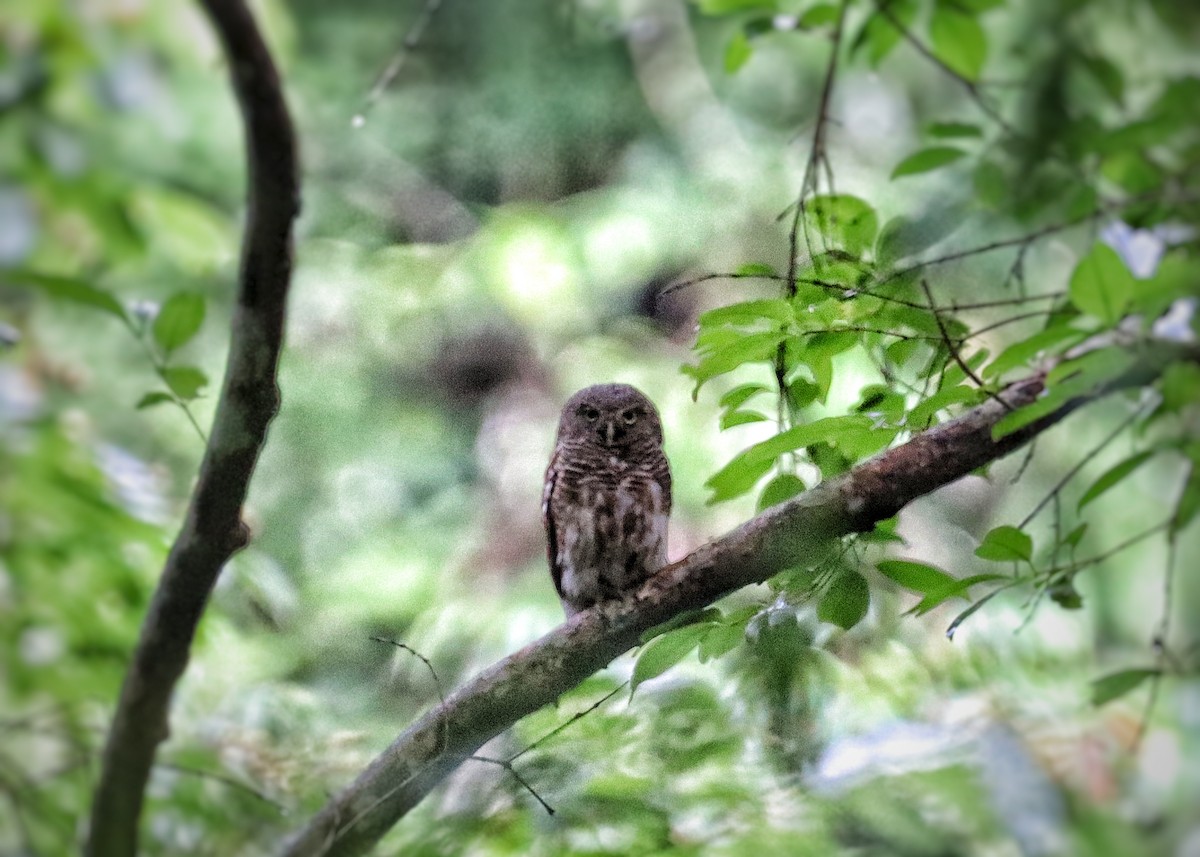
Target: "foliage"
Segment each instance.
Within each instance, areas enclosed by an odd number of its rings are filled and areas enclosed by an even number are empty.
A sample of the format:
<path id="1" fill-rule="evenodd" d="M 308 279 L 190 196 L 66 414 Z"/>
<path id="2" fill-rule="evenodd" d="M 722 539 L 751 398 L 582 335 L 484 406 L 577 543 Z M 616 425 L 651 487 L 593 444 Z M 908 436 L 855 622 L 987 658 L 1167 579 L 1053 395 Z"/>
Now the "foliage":
<path id="1" fill-rule="evenodd" d="M 1148 769 L 1170 745 L 1185 771 L 1200 755 L 1182 703 L 1195 688 L 1194 575 L 1200 484 L 1200 370 L 1176 348 L 1196 341 L 1200 73 L 1192 45 L 1200 20 L 1188 4 L 1012 1 L 691 2 L 679 43 L 605 2 L 529 10 L 445 0 L 394 79 L 373 97 L 369 85 L 428 7 L 258 3 L 292 95 L 307 159 L 306 200 L 282 401 L 247 515 L 256 544 L 229 565 L 207 615 L 152 787 L 144 828 L 145 853 L 265 853 L 419 712 L 461 680 L 559 621 L 538 546 L 537 487 L 561 392 L 614 376 L 645 386 L 662 408 L 676 480 L 675 535 L 686 548 L 1004 392 L 1007 382 L 1045 370 L 1047 393 L 1000 422 L 997 440 L 1119 379 L 1157 353 L 1155 375 L 1071 418 L 1028 452 L 841 545 L 647 640 L 634 657 L 525 721 L 493 751 L 513 768 L 473 761 L 391 835 L 385 848 L 423 853 L 973 853 L 1014 848 L 1031 818 L 1079 853 L 1174 853 L 1197 826 L 1195 778 L 1148 781 L 1132 762 L 1138 739 Z M 10 632 L 0 653 L 0 850 L 72 854 L 119 680 L 197 464 L 228 327 L 243 174 L 240 139 L 216 46 L 183 0 L 134 8 L 17 1 L 0 21 L 0 154 L 0 620 Z M 997 785 L 1006 776 L 1043 799 L 1036 813 Z M 648 43 L 684 52 L 656 67 Z M 374 641 L 377 635 L 404 641 L 429 661 Z M 557 811 L 549 817 L 513 771 Z M 996 757 L 1022 762 L 997 776 Z"/>

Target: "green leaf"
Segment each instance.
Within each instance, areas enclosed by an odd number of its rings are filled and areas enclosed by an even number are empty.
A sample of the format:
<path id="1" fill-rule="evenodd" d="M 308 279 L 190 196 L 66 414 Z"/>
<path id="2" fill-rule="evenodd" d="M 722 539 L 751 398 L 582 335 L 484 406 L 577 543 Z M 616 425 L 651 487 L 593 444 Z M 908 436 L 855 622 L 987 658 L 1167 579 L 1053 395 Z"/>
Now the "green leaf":
<path id="1" fill-rule="evenodd" d="M 727 74 L 734 74 L 749 60 L 754 52 L 749 39 L 744 31 L 737 31 L 728 42 L 724 55 L 724 69 Z"/>
<path id="2" fill-rule="evenodd" d="M 1154 455 L 1154 450 L 1142 452 L 1129 457 L 1111 468 L 1103 474 L 1087 489 L 1078 502 L 1076 510 L 1079 510 L 1127 477 Z"/>
<path id="3" fill-rule="evenodd" d="M 194 337 L 201 327 L 205 316 L 205 301 L 202 295 L 186 292 L 181 292 L 173 295 L 164 302 L 153 322 L 152 332 L 155 340 L 167 355 Z"/>
<path id="4" fill-rule="evenodd" d="M 101 310 L 129 324 L 129 319 L 123 306 L 109 293 L 79 279 L 38 273 L 30 271 L 17 270 L 3 273 L 4 280 L 39 289 L 52 297 Z"/>
<path id="5" fill-rule="evenodd" d="M 925 131 L 927 135 L 936 138 L 949 138 L 982 137 L 982 132 L 978 125 L 958 122 L 935 122 L 926 127 Z"/>
<path id="6" fill-rule="evenodd" d="M 1055 368 L 1047 377 L 1049 386 L 1046 392 L 1034 402 L 1005 415 L 992 427 L 992 436 L 995 441 L 1007 436 L 1056 411 L 1072 399 L 1092 393 L 1099 384 L 1111 380 L 1126 371 L 1136 359 L 1122 349 L 1110 348 L 1088 354 L 1077 360 L 1069 361 Z M 1063 375 L 1072 372 L 1076 374 L 1059 382 Z"/>
<path id="7" fill-rule="evenodd" d="M 1088 253 L 1077 265 L 1070 281 L 1069 290 L 1072 303 L 1083 312 L 1096 318 L 1108 325 L 1113 325 L 1123 316 L 1136 288 L 1135 280 L 1114 249 L 1101 242 L 1096 242 Z"/>
<path id="8" fill-rule="evenodd" d="M 754 486 L 773 466 L 773 460 L 747 460 L 742 454 L 736 457 L 705 482 L 705 486 L 712 492 L 706 502 L 709 505 L 735 498 L 751 490 Z"/>
<path id="9" fill-rule="evenodd" d="M 747 325 L 766 321 L 778 324 L 788 323 L 794 320 L 794 311 L 789 301 L 781 298 L 741 302 L 710 310 L 700 315 L 698 322 L 703 328 L 722 325 Z"/>
<path id="10" fill-rule="evenodd" d="M 958 579 L 931 565 L 910 560 L 884 560 L 875 564 L 879 571 L 905 588 L 924 594 L 959 583 Z"/>
<path id="11" fill-rule="evenodd" d="M 988 380 L 1001 377 L 1007 372 L 1019 367 L 1023 367 L 1045 354 L 1052 353 L 1056 346 L 1069 346 L 1085 337 L 1086 333 L 1064 325 L 1057 325 L 1017 342 L 1006 348 L 982 370 L 982 377 Z"/>
<path id="12" fill-rule="evenodd" d="M 1200 468 L 1193 460 L 1182 492 L 1173 514 L 1170 526 L 1170 532 L 1172 536 L 1185 528 L 1195 517 L 1200 510 Z"/>
<path id="13" fill-rule="evenodd" d="M 983 29 L 975 18 L 949 3 L 939 2 L 934 11 L 930 26 L 932 45 L 935 55 L 954 71 L 970 82 L 977 81 L 984 64 L 987 53 L 987 42 Z"/>
<path id="14" fill-rule="evenodd" d="M 773 277 L 778 274 L 772 266 L 762 263 L 748 263 L 739 267 L 734 273 L 740 277 Z"/>
<path id="15" fill-rule="evenodd" d="M 986 560 L 997 561 L 1032 561 L 1033 543 L 1029 535 L 1013 526 L 1003 525 L 993 529 L 986 534 L 983 541 L 975 551 L 976 556 Z"/>
<path id="16" fill-rule="evenodd" d="M 198 396 L 200 390 L 208 384 L 208 377 L 196 367 L 186 366 L 166 367 L 159 372 L 160 376 L 175 395 L 186 401 L 194 399 Z"/>
<path id="17" fill-rule="evenodd" d="M 732 410 L 723 414 L 720 419 L 720 429 L 725 430 L 740 425 L 752 423 L 768 421 L 768 417 L 760 412 L 752 411 Z"/>
<path id="18" fill-rule="evenodd" d="M 866 615 L 869 605 L 869 588 L 866 579 L 859 572 L 846 570 L 834 579 L 828 588 L 822 595 L 817 608 L 817 618 L 848 630 L 855 626 Z"/>
<path id="19" fill-rule="evenodd" d="M 724 15 L 744 11 L 758 9 L 775 9 L 775 0 L 693 0 L 703 13 L 709 15 Z"/>
<path id="20" fill-rule="evenodd" d="M 1080 55 L 1082 65 L 1108 96 L 1118 107 L 1123 106 L 1125 85 L 1122 73 L 1117 65 L 1105 57 L 1097 55 Z"/>
<path id="21" fill-rule="evenodd" d="M 1160 670 L 1153 668 L 1136 668 L 1119 671 L 1093 680 L 1092 684 L 1091 700 L 1093 705 L 1099 706 L 1116 699 L 1130 692 L 1139 686 L 1147 679 L 1160 674 Z"/>
<path id="22" fill-rule="evenodd" d="M 149 392 L 142 396 L 134 407 L 139 410 L 166 403 L 174 403 L 175 399 L 170 394 L 159 391 Z"/>
<path id="23" fill-rule="evenodd" d="M 936 169 L 958 160 L 966 155 L 963 150 L 946 146 L 936 146 L 920 150 L 906 158 L 897 165 L 891 174 L 890 178 L 895 179 L 903 176 L 922 173 Z"/>
<path id="24" fill-rule="evenodd" d="M 631 695 L 643 682 L 658 676 L 681 661 L 697 647 L 702 637 L 708 633 L 711 628 L 710 623 L 690 625 L 657 637 L 644 647 L 638 655 L 632 674 L 630 691 Z"/>
<path id="25" fill-rule="evenodd" d="M 1188 362 L 1174 362 L 1164 371 L 1160 384 L 1163 396 L 1162 409 L 1169 413 L 1177 413 L 1186 407 L 1200 401 L 1200 367 Z"/>
<path id="26" fill-rule="evenodd" d="M 808 29 L 836 23 L 838 16 L 838 7 L 831 3 L 818 3 L 807 10 L 799 17 L 798 27 L 802 29 Z"/>
<path id="27" fill-rule="evenodd" d="M 805 206 L 806 214 L 817 230 L 830 242 L 840 247 L 853 256 L 861 256 L 864 251 L 873 245 L 878 228 L 878 220 L 875 210 L 861 198 L 848 195 L 822 195 L 809 200 Z"/>
<path id="28" fill-rule="evenodd" d="M 764 488 L 759 497 L 756 511 L 761 512 L 765 509 L 783 502 L 805 491 L 807 487 L 803 480 L 793 474 L 783 473 L 771 480 Z"/>
<path id="29" fill-rule="evenodd" d="M 773 358 L 783 335 L 780 330 L 746 335 L 736 333 L 729 342 L 721 347 L 704 354 L 696 366 L 683 366 L 681 371 L 697 381 L 692 394 L 695 400 L 702 385 L 712 378 L 731 371 L 745 364 Z"/>
<path id="30" fill-rule="evenodd" d="M 1077 547 L 1089 528 L 1089 522 L 1083 522 L 1078 525 L 1062 538 L 1062 544 L 1066 545 L 1073 550 Z"/>
<path id="31" fill-rule="evenodd" d="M 745 638 L 745 621 L 738 624 L 718 624 L 711 626 L 699 643 L 699 658 L 702 664 L 716 659 L 728 653 L 741 644 Z"/>
<path id="32" fill-rule="evenodd" d="M 736 409 L 755 395 L 768 389 L 765 385 L 752 383 L 739 385 L 731 389 L 721 396 L 718 403 L 720 407 L 727 409 Z"/>
<path id="33" fill-rule="evenodd" d="M 870 64 L 876 68 L 903 38 L 899 29 L 883 14 L 876 12 L 870 16 L 852 43 L 851 52 L 857 52 L 863 45 L 867 47 Z M 889 14 L 906 29 L 912 24 L 917 12 L 917 4 L 912 0 L 893 0 L 887 6 Z"/>
<path id="34" fill-rule="evenodd" d="M 958 597 L 967 598 L 970 587 L 978 583 L 1005 578 L 1001 575 L 995 574 L 982 574 L 960 579 L 955 579 L 938 588 L 931 589 L 922 599 L 907 612 L 918 616 L 926 614 L 949 599 Z"/>
<path id="35" fill-rule="evenodd" d="M 936 414 L 952 405 L 963 404 L 978 404 L 986 395 L 975 387 L 968 385 L 959 385 L 942 389 L 916 405 L 909 413 L 906 419 L 908 426 L 914 430 L 921 430 L 928 425 Z"/>

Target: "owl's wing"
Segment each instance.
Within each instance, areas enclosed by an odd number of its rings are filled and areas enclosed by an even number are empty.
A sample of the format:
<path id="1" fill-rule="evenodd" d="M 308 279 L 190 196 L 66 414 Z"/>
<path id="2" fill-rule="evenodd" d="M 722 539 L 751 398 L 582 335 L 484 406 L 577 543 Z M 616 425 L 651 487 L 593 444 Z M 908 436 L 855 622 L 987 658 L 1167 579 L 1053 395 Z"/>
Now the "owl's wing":
<path id="1" fill-rule="evenodd" d="M 557 528 L 553 512 L 553 497 L 558 475 L 558 462 L 559 454 L 556 450 L 547 469 L 545 477 L 542 508 L 543 516 L 543 522 L 547 539 L 547 556 L 552 580 L 557 593 L 562 597 L 562 569 L 558 555 L 558 547 Z"/>

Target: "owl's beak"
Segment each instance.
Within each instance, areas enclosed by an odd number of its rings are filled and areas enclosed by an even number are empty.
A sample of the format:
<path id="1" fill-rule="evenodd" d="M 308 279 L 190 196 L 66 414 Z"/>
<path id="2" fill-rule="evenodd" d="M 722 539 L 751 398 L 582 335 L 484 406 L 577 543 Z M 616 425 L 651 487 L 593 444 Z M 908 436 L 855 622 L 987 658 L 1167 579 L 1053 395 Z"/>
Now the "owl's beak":
<path id="1" fill-rule="evenodd" d="M 617 425 L 615 421 L 607 421 L 597 428 L 597 434 L 602 443 L 608 446 L 612 446 L 616 440 L 622 439 L 624 433 L 622 429 Z"/>

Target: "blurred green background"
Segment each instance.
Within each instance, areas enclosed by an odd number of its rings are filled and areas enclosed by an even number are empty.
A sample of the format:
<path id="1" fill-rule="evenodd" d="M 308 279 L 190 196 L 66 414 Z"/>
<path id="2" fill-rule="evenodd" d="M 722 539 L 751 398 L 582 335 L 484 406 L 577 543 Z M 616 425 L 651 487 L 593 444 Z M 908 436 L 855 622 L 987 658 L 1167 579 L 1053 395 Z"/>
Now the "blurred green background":
<path id="1" fill-rule="evenodd" d="M 796 27 L 812 3 L 445 0 L 383 93 L 368 96 L 426 3 L 272 1 L 253 4 L 276 55 L 301 137 L 304 202 L 281 383 L 283 398 L 245 510 L 256 539 L 223 573 L 174 704 L 171 739 L 161 748 L 142 827 L 145 854 L 266 854 L 442 693 L 562 620 L 545 565 L 539 494 L 560 403 L 579 386 L 613 379 L 638 385 L 660 406 L 676 483 L 670 550 L 674 559 L 752 516 L 754 496 L 708 506 L 704 481 L 740 450 L 771 433 L 761 422 L 719 431 L 719 392 L 743 381 L 772 382 L 767 364 L 744 368 L 693 396 L 686 376 L 697 314 L 711 307 L 774 293 L 774 286 L 718 279 L 655 298 L 667 283 L 752 262 L 786 268 L 789 207 L 799 188 L 830 44 L 828 29 Z M 902 617 L 916 600 L 874 573 L 868 619 L 845 633 L 765 585 L 735 594 L 728 606 L 752 611 L 744 640 L 719 662 L 690 659 L 635 692 L 622 692 L 517 763 L 553 816 L 500 767 L 468 762 L 388 836 L 379 854 L 860 854 L 881 855 L 1200 854 L 1200 683 L 1195 682 L 1196 526 L 1176 542 L 1172 648 L 1191 673 L 1166 679 L 1136 752 L 1147 688 L 1098 708 L 1088 682 L 1113 669 L 1154 664 L 1150 640 L 1163 614 L 1166 544 L 1151 538 L 1079 576 L 1084 609 L 1067 611 L 1020 590 L 989 602 L 948 642 L 943 631 L 963 605 Z M 135 409 L 145 393 L 162 389 L 153 354 L 111 315 L 13 284 L 0 291 L 0 854 L 73 854 L 123 670 L 204 446 L 185 412 L 169 403 Z M 140 319 L 179 291 L 202 295 L 208 310 L 199 335 L 170 359 L 215 379 L 188 408 L 206 428 L 224 358 L 244 196 L 243 137 L 219 48 L 198 6 L 179 0 L 6 0 L 0 15 L 0 267 L 77 279 L 110 293 Z M 830 157 L 838 191 L 870 199 L 881 219 L 907 214 L 952 248 L 1019 233 L 1029 224 L 984 203 L 968 172 L 888 179 L 928 123 L 974 115 L 968 91 L 903 45 L 874 68 L 860 53 L 837 78 Z M 991 40 L 988 70 L 1004 107 L 1030 123 L 1058 115 L 1018 82 L 1054 75 L 1058 56 L 1098 45 L 1124 75 L 1131 103 L 1148 103 L 1167 78 L 1199 74 L 1196 15 L 1182 4 L 1012 2 L 974 4 Z M 935 563 L 959 576 L 995 568 L 971 553 L 989 528 L 1021 517 L 1128 412 L 1125 402 L 1102 402 L 1042 439 L 1018 482 L 1019 456 L 918 502 L 901 514 L 899 555 Z M 1084 552 L 1097 555 L 1163 519 L 1178 488 L 1179 463 L 1159 458 L 1094 504 Z M 633 663 L 627 657 L 485 749 L 493 756 L 512 754 L 621 684 Z M 1005 295 L 1014 252 L 938 267 L 930 281 L 965 301 Z M 1024 253 L 1025 281 L 1062 288 L 1087 231 L 1058 233 Z M 844 414 L 876 376 L 869 361 L 846 354 L 828 401 L 805 416 Z M 1133 449 L 1124 438 L 1085 466 L 1079 489 Z M 371 637 L 401 640 L 430 660 L 439 682 L 419 659 Z M 730 50 L 756 14 L 749 58 Z M 857 29 L 872 9 L 860 2 L 848 14 Z"/>

